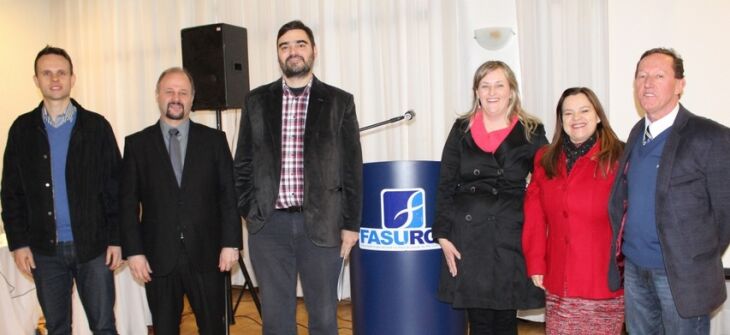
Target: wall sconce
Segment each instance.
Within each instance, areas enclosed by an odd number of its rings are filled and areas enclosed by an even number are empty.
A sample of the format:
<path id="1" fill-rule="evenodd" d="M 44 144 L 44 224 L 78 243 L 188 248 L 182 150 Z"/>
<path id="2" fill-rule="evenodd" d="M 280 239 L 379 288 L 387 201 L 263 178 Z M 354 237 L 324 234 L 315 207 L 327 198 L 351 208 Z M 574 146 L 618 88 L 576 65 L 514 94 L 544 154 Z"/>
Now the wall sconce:
<path id="1" fill-rule="evenodd" d="M 485 49 L 490 50 L 498 50 L 504 47 L 510 39 L 515 34 L 511 28 L 507 27 L 488 27 L 486 28 L 476 29 L 474 32 L 474 37 L 478 44 Z"/>

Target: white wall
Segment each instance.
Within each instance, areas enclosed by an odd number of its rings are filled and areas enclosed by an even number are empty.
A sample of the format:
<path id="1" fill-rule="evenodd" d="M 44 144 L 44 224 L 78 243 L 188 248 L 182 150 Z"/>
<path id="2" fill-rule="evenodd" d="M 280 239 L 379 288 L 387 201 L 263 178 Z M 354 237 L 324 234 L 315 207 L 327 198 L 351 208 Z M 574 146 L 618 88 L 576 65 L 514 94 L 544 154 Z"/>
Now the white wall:
<path id="1" fill-rule="evenodd" d="M 609 18 L 608 22 L 609 38 L 610 107 L 609 116 L 613 126 L 622 139 L 626 138 L 631 128 L 640 117 L 635 107 L 632 84 L 636 63 L 644 51 L 658 46 L 675 48 L 684 58 L 687 85 L 681 103 L 694 113 L 713 119 L 726 125 L 730 125 L 730 113 L 726 110 L 730 72 L 727 59 L 730 54 L 730 44 L 726 33 L 730 30 L 730 2 L 718 0 L 608 0 Z"/>
<path id="2" fill-rule="evenodd" d="M 680 102 L 693 113 L 713 119 L 727 126 L 730 125 L 730 114 L 727 110 L 728 96 L 728 78 L 730 78 L 730 68 L 727 61 L 730 50 L 727 34 L 730 29 L 730 21 L 727 16 L 730 12 L 730 2 L 717 0 L 611 0 L 609 4 L 609 31 L 610 121 L 620 138 L 626 139 L 631 128 L 640 117 L 634 102 L 632 82 L 636 63 L 644 51 L 656 47 L 672 47 L 680 53 L 684 60 L 686 84 L 685 93 Z M 726 252 L 722 260 L 726 267 L 730 266 L 730 253 Z"/>
<path id="3" fill-rule="evenodd" d="M 4 152 L 9 128 L 17 116 L 35 107 L 42 98 L 35 88 L 33 81 L 33 63 L 37 52 L 47 44 L 53 42 L 53 33 L 51 21 L 51 15 L 47 0 L 28 0 L 24 1 L 0 0 L 0 50 L 0 73 L 2 77 L 0 81 L 0 95 L 3 107 L 0 113 L 0 152 Z M 0 173 L 2 170 L 2 163 L 0 163 Z"/>

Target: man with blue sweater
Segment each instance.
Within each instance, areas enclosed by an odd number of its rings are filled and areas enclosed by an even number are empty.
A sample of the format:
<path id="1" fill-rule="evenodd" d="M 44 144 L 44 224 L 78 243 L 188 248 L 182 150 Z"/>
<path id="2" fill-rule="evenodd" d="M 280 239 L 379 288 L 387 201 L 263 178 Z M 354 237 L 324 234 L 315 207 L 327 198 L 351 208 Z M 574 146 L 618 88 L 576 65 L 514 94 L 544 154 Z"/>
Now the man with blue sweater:
<path id="1" fill-rule="evenodd" d="M 620 165 L 620 172 L 613 186 L 609 207 L 613 236 L 609 274 L 609 284 L 614 291 L 620 287 L 622 269 L 624 277 L 626 322 L 628 331 L 633 334 L 709 334 L 709 314 L 724 302 L 726 293 L 721 257 L 730 240 L 730 169 L 726 166 L 730 159 L 730 130 L 714 121 L 690 113 L 679 101 L 685 85 L 683 59 L 672 49 L 657 48 L 646 51 L 641 57 L 637 65 L 634 82 L 634 94 L 646 115 L 632 129 Z"/>
<path id="2" fill-rule="evenodd" d="M 3 220 L 10 248 L 20 271 L 34 278 L 38 298 L 45 317 L 48 334 L 71 334 L 71 294 L 74 281 L 89 322 L 89 327 L 94 334 L 117 334 L 113 309 L 115 298 L 113 272 L 121 263 L 118 218 L 118 178 L 121 162 L 121 156 L 110 124 L 100 115 L 86 110 L 69 96 L 75 82 L 72 61 L 64 49 L 47 46 L 38 53 L 35 62 L 35 83 L 44 98 L 37 108 L 18 117 L 10 129 L 4 157 L 1 194 Z"/>

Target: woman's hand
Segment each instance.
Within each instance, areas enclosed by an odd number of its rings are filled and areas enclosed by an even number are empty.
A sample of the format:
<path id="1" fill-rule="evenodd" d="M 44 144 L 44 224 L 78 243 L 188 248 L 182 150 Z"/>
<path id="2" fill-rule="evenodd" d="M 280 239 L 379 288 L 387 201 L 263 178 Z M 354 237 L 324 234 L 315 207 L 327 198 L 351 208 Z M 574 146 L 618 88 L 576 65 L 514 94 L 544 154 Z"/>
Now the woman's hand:
<path id="1" fill-rule="evenodd" d="M 461 255 L 454 245 L 448 240 L 444 238 L 439 238 L 438 241 L 443 251 L 444 255 L 450 274 L 454 277 L 457 275 L 457 271 L 456 260 L 461 260 Z"/>
<path id="2" fill-rule="evenodd" d="M 543 280 L 544 276 L 542 275 L 532 275 L 531 278 L 535 286 L 545 290 L 544 286 L 543 285 Z"/>

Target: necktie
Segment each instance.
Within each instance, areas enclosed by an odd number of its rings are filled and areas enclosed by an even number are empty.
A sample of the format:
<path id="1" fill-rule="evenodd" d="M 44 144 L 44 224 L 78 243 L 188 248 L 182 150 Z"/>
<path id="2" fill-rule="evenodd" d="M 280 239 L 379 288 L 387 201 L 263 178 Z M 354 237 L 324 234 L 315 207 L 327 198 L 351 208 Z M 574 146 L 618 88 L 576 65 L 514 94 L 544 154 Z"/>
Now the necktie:
<path id="1" fill-rule="evenodd" d="M 643 142 L 642 142 L 644 145 L 649 142 L 653 139 L 653 137 L 650 131 L 648 125 L 645 129 L 643 138 Z"/>
<path id="2" fill-rule="evenodd" d="M 179 131 L 174 128 L 169 130 L 170 137 L 169 146 L 169 152 L 170 158 L 175 175 L 179 187 L 181 180 L 183 165 L 181 154 L 180 142 L 178 138 Z"/>

